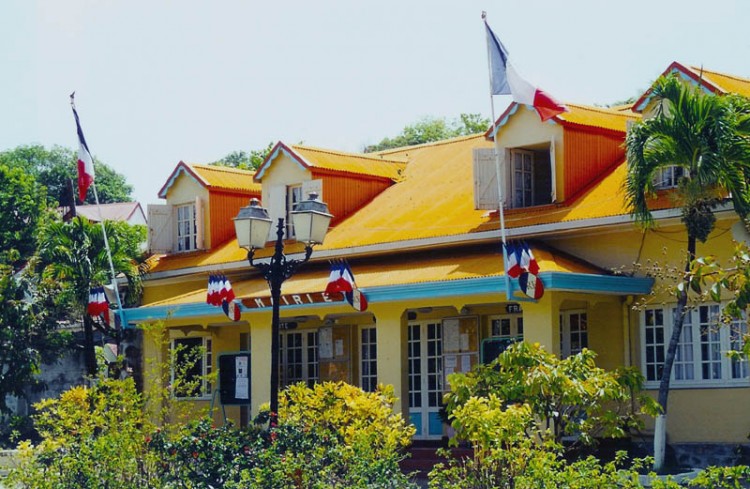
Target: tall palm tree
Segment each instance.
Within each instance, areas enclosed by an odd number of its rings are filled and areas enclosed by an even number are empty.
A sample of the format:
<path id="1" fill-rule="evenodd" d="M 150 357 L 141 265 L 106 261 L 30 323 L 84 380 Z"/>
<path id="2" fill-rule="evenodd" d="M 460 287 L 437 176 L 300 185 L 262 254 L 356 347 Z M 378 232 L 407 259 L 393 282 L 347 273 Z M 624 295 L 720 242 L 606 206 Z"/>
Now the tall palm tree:
<path id="1" fill-rule="evenodd" d="M 86 218 L 77 217 L 67 223 L 56 221 L 44 227 L 40 232 L 38 253 L 43 275 L 58 281 L 63 288 L 64 298 L 68 300 L 75 312 L 83 317 L 84 335 L 84 351 L 86 368 L 89 375 L 96 375 L 97 365 L 94 346 L 94 327 L 106 334 L 117 334 L 95 321 L 86 312 L 91 287 L 111 282 L 111 274 L 101 224 L 91 224 Z M 136 260 L 138 252 L 132 244 L 132 234 L 123 223 L 116 223 L 105 221 L 106 234 L 109 241 L 115 273 L 124 275 L 128 282 L 128 300 L 133 301 L 141 291 L 140 275 Z"/>
<path id="2" fill-rule="evenodd" d="M 726 198 L 731 199 L 735 212 L 744 220 L 750 212 L 750 140 L 750 104 L 747 99 L 735 96 L 718 96 L 705 93 L 699 88 L 680 81 L 675 75 L 657 80 L 652 91 L 653 99 L 657 105 L 654 116 L 635 124 L 629 132 L 626 141 L 628 172 L 625 189 L 628 206 L 636 221 L 648 228 L 655 224 L 649 206 L 649 197 L 656 193 L 654 178 L 658 171 L 670 167 L 680 167 L 683 171 L 676 192 L 682 211 L 682 220 L 687 232 L 687 247 L 685 259 L 685 275 L 680 286 L 673 326 L 660 379 L 658 399 L 663 414 L 658 417 L 654 445 L 656 470 L 662 469 L 666 432 L 666 419 L 671 375 L 685 317 L 690 279 L 688 271 L 695 257 L 697 241 L 705 242 L 715 225 L 714 208 Z"/>

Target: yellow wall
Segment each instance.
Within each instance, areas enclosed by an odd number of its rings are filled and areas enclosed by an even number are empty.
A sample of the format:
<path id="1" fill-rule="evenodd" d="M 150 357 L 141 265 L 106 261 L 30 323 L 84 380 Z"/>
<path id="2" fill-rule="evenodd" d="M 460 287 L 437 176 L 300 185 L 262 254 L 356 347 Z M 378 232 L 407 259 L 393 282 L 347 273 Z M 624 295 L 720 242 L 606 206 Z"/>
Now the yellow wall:
<path id="1" fill-rule="evenodd" d="M 174 183 L 169 189 L 167 193 L 167 204 L 174 206 L 187 205 L 196 201 L 196 197 L 200 197 L 201 201 L 203 218 L 202 223 L 204 248 L 209 248 L 211 241 L 210 229 L 208 217 L 210 214 L 208 189 L 199 184 L 193 177 L 181 172 Z"/>
<path id="2" fill-rule="evenodd" d="M 548 145 L 554 138 L 555 148 L 556 189 L 557 201 L 565 200 L 564 189 L 564 172 L 563 129 L 561 125 L 550 123 L 540 123 L 538 114 L 533 108 L 525 106 L 519 106 L 515 114 L 511 115 L 507 123 L 499 129 L 498 145 L 503 148 L 533 148 L 538 145 L 543 144 Z"/>

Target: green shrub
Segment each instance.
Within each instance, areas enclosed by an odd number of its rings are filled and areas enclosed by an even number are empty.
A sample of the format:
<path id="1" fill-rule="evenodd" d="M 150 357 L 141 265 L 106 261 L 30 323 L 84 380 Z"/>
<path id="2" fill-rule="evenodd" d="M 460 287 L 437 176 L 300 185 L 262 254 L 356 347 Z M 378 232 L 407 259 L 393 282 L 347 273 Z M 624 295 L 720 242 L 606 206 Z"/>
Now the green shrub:
<path id="1" fill-rule="evenodd" d="M 278 424 L 266 430 L 269 412 L 262 413 L 249 428 L 238 430 L 231 426 L 215 427 L 206 419 L 192 423 L 180 433 L 155 432 L 148 447 L 160 461 L 158 468 L 163 483 L 168 487 L 279 488 L 404 488 L 413 486 L 401 472 L 398 465 L 403 456 L 402 451 L 410 442 L 414 429 L 392 410 L 394 400 L 392 388 L 384 388 L 372 393 L 367 393 L 356 387 L 343 383 L 322 383 L 309 388 L 302 384 L 291 386 L 281 394 Z"/>
<path id="2" fill-rule="evenodd" d="M 8 478 L 8 486 L 34 489 L 83 487 L 90 488 L 137 488 L 148 486 L 154 479 L 154 459 L 148 453 L 144 430 L 151 431 L 144 418 L 140 398 L 131 379 L 120 380 L 102 379 L 92 389 L 81 386 L 72 388 L 56 399 L 46 399 L 34 405 L 38 413 L 35 417 L 36 428 L 41 437 L 41 442 L 35 446 L 26 440 L 19 445 L 21 461 L 18 467 L 11 472 Z"/>

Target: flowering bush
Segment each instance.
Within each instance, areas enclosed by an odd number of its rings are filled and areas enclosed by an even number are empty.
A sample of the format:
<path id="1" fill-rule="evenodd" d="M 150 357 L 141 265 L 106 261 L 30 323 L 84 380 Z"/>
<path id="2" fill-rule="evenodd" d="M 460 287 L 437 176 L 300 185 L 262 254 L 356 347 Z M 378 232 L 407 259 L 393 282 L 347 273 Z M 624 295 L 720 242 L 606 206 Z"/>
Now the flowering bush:
<path id="1" fill-rule="evenodd" d="M 310 389 L 301 384 L 290 387 L 282 393 L 277 424 L 269 429 L 263 427 L 270 417 L 268 412 L 262 413 L 249 428 L 239 430 L 229 426 L 215 428 L 207 419 L 194 423 L 183 435 L 171 437 L 163 432 L 154 434 L 149 445 L 162 461 L 160 468 L 164 483 L 178 487 L 271 488 L 405 488 L 413 486 L 399 468 L 398 462 L 404 457 L 401 452 L 409 443 L 414 430 L 392 411 L 393 389 L 385 388 L 373 393 L 367 393 L 358 388 L 342 383 L 322 383 Z"/>
<path id="2" fill-rule="evenodd" d="M 36 427 L 43 441 L 34 446 L 27 442 L 20 443 L 20 464 L 8 477 L 7 487 L 32 488 L 36 489 L 77 487 L 96 488 L 128 488 L 155 487 L 155 459 L 147 450 L 145 432 L 151 431 L 141 409 L 140 395 L 136 392 L 133 379 L 117 380 L 102 380 L 91 388 L 80 386 L 71 388 L 56 399 L 46 399 L 35 405 L 39 414 L 35 416 Z"/>

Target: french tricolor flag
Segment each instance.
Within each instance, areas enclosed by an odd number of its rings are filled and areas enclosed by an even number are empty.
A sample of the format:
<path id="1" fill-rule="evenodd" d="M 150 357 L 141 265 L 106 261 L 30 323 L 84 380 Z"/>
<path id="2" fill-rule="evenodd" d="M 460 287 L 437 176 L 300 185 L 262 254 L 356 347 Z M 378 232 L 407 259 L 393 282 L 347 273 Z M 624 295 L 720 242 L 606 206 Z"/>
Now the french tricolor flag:
<path id="1" fill-rule="evenodd" d="M 351 270 L 347 262 L 341 261 L 336 261 L 331 264 L 331 270 L 328 283 L 325 290 L 326 295 L 339 292 L 344 294 L 345 298 L 354 309 L 358 311 L 365 311 L 368 306 L 368 302 L 364 293 L 357 287 Z"/>
<path id="2" fill-rule="evenodd" d="M 514 101 L 521 104 L 532 105 L 540 115 L 543 122 L 559 114 L 567 111 L 565 106 L 556 101 L 548 94 L 534 86 L 519 76 L 509 61 L 509 53 L 488 25 L 485 20 L 490 66 L 491 86 L 491 95 L 511 94 Z"/>
<path id="3" fill-rule="evenodd" d="M 78 182 L 79 198 L 81 202 L 85 201 L 86 195 L 89 187 L 94 181 L 95 174 L 94 171 L 93 159 L 89 150 L 80 124 L 79 117 L 74 105 L 72 105 L 73 112 L 76 123 L 79 142 L 79 146 L 77 166 L 78 170 Z M 74 93 L 71 97 L 71 104 L 72 104 Z"/>
<path id="4" fill-rule="evenodd" d="M 506 272 L 509 277 L 514 278 L 518 278 L 523 271 L 522 262 L 521 250 L 518 245 L 511 243 L 506 243 L 505 246 L 507 262 L 506 263 Z"/>
<path id="5" fill-rule="evenodd" d="M 107 314 L 109 311 L 109 306 L 103 286 L 90 288 L 89 299 L 87 307 L 87 313 L 93 317 L 97 317 L 103 314 Z"/>

